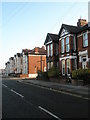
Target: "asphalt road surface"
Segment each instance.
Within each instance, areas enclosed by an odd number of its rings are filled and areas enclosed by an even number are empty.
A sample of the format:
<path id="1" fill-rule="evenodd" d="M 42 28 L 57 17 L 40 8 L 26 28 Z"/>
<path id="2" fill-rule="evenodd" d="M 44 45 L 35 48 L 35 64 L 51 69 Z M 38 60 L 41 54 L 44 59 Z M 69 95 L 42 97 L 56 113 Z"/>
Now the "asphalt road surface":
<path id="1" fill-rule="evenodd" d="M 2 83 L 2 117 L 3 119 L 8 118 L 30 118 L 28 119 L 34 118 L 51 119 L 55 119 L 62 120 L 65 118 L 88 118 L 88 101 L 87 99 L 79 98 L 75 96 L 72 96 L 68 94 L 61 93 L 51 90 L 40 87 L 36 86 L 38 85 L 28 84 L 22 83 L 16 80 L 3 80 Z"/>

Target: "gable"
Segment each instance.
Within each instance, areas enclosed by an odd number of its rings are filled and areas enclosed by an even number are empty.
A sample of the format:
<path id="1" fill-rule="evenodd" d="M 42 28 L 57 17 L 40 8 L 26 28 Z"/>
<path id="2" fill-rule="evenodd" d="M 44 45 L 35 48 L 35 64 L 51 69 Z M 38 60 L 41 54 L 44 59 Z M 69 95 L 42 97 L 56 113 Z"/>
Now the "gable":
<path id="1" fill-rule="evenodd" d="M 63 28 L 61 32 L 60 37 L 64 36 L 68 34 L 69 34 L 69 32 Z"/>

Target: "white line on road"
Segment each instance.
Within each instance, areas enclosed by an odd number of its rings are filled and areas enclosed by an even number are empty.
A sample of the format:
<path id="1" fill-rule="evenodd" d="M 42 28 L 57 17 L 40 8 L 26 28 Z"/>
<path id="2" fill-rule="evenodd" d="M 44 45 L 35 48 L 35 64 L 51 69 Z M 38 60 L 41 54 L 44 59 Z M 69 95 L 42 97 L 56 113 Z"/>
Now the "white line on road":
<path id="1" fill-rule="evenodd" d="M 19 93 L 18 93 L 12 89 L 11 90 L 11 91 L 23 98 L 24 96 Z"/>
<path id="2" fill-rule="evenodd" d="M 59 120 L 61 120 L 61 119 L 49 111 L 40 106 L 37 107 L 42 110 L 55 118 Z"/>
<path id="3" fill-rule="evenodd" d="M 5 87 L 8 87 L 4 84 L 1 84 Z"/>

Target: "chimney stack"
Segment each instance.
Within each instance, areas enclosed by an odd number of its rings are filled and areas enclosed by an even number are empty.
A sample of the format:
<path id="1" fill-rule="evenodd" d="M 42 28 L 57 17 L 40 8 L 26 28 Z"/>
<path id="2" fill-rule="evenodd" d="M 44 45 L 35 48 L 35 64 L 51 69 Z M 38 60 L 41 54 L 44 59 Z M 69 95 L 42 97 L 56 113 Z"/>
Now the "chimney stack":
<path id="1" fill-rule="evenodd" d="M 45 48 L 46 47 L 42 46 L 42 49 L 45 50 Z"/>
<path id="2" fill-rule="evenodd" d="M 38 53 L 38 47 L 35 47 L 35 53 Z"/>
<path id="3" fill-rule="evenodd" d="M 78 19 L 77 26 L 80 27 L 85 25 L 89 23 L 85 20 L 87 19 Z"/>

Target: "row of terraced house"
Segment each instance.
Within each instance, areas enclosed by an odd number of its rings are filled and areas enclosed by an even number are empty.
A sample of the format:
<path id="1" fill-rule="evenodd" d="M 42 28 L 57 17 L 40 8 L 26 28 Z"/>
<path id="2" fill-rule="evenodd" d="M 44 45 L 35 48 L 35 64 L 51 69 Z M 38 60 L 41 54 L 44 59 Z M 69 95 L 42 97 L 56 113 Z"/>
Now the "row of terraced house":
<path id="1" fill-rule="evenodd" d="M 5 65 L 6 65 L 5 70 L 5 74 L 8 76 L 15 76 L 27 78 L 29 77 L 30 78 L 36 78 L 38 71 L 40 71 L 45 72 L 46 70 L 46 51 L 44 46 L 41 47 L 43 48 L 37 47 L 36 47 L 33 49 L 32 50 L 28 49 L 23 49 L 21 53 L 18 53 L 13 56 L 15 57 L 10 57 L 9 60 Z"/>
<path id="2" fill-rule="evenodd" d="M 42 72 L 50 70 L 53 66 L 57 68 L 58 68 L 62 75 L 63 76 L 70 76 L 73 70 L 79 69 L 79 68 L 83 69 L 90 68 L 90 23 L 89 23 L 84 19 L 78 19 L 77 26 L 68 25 L 66 24 L 62 24 L 60 30 L 58 34 L 47 33 L 47 35 L 44 44 L 46 47 L 46 51 L 44 47 L 44 45 L 42 48 L 36 47 L 32 50 L 24 49 L 23 48 L 22 53 L 18 53 L 9 59 L 10 60 L 6 63 L 6 67 L 5 70 L 7 75 L 11 74 L 18 75 L 22 77 L 30 77 L 32 78 L 37 76 L 37 74 L 38 70 L 42 71 Z"/>
<path id="3" fill-rule="evenodd" d="M 68 25 L 66 24 L 62 24 L 60 30 L 58 34 L 54 34 L 48 33 L 46 37 L 45 44 L 47 53 L 46 57 L 47 65 L 47 70 L 51 69 L 52 67 L 53 66 L 59 68 L 60 72 L 61 72 L 62 76 L 70 76 L 73 70 L 79 69 L 79 68 L 83 69 L 90 68 L 90 23 L 89 23 L 84 19 L 78 19 L 77 26 Z"/>

